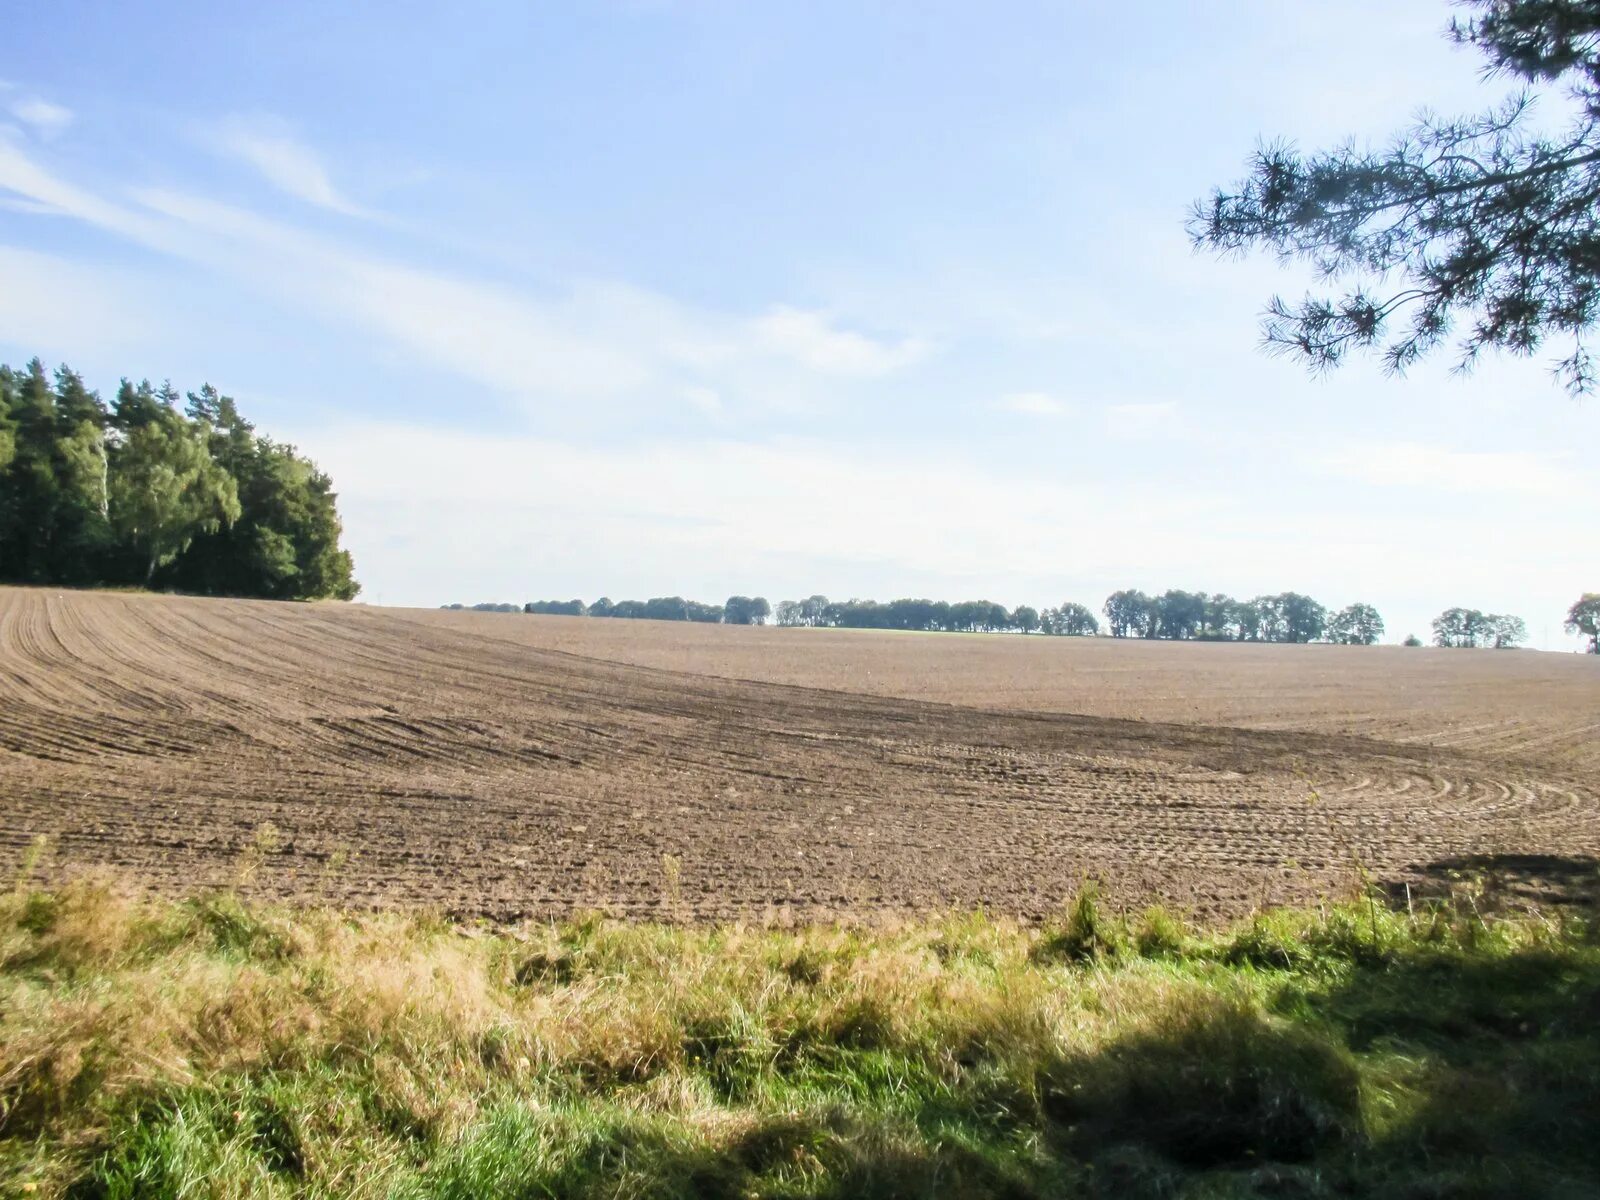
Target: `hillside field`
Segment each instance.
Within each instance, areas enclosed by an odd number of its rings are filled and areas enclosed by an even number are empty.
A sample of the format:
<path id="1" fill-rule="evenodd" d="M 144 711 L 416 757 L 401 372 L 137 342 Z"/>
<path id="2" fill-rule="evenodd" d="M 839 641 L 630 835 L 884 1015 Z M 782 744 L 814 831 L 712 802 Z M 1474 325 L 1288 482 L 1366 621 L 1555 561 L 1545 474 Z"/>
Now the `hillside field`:
<path id="1" fill-rule="evenodd" d="M 19 864 L 36 838 L 49 838 L 43 871 L 58 877 L 105 865 L 172 895 L 225 883 L 262 897 L 361 907 L 417 907 L 510 920 L 599 910 L 619 917 L 780 922 L 881 918 L 976 907 L 1029 920 L 1046 916 L 1091 875 L 1118 908 L 1159 900 L 1198 917 L 1239 915 L 1265 905 L 1347 893 L 1359 874 L 1390 888 L 1430 889 L 1464 866 L 1497 860 L 1540 891 L 1600 853 L 1600 659 L 1526 652 L 1148 643 L 723 627 L 3 588 L 0 607 L 0 867 Z"/>

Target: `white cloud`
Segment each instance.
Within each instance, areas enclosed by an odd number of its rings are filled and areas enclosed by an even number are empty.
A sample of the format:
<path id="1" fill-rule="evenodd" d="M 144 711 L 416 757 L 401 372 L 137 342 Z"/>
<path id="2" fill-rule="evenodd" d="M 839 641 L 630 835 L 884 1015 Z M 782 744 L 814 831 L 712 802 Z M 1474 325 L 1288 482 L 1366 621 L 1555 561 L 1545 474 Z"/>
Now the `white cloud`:
<path id="1" fill-rule="evenodd" d="M 780 306 L 752 322 L 752 327 L 760 342 L 773 352 L 790 358 L 820 373 L 868 377 L 885 375 L 916 362 L 926 355 L 928 347 L 918 339 L 910 338 L 897 341 L 879 341 L 855 331 L 837 328 L 825 313 Z"/>
<path id="2" fill-rule="evenodd" d="M 347 216 L 364 217 L 369 215 L 366 210 L 346 197 L 334 184 L 326 167 L 316 153 L 293 137 L 283 123 L 274 119 L 234 117 L 221 124 L 210 139 L 219 150 L 252 166 L 272 185 L 291 197 L 321 208 Z"/>
<path id="3" fill-rule="evenodd" d="M 1145 438 L 1172 434 L 1177 431 L 1178 405 L 1175 401 L 1119 404 L 1108 406 L 1105 411 L 1106 427 L 1109 433 L 1128 438 Z"/>
<path id="4" fill-rule="evenodd" d="M 614 405 L 653 406 L 675 394 L 705 410 L 733 395 L 764 406 L 803 409 L 836 402 L 846 385 L 822 380 L 878 377 L 917 360 L 926 346 L 912 336 L 881 341 L 834 325 L 822 314 L 782 306 L 755 318 L 700 309 L 628 284 L 579 280 L 540 293 L 412 266 L 237 208 L 171 190 L 135 189 L 133 209 L 80 189 L 39 166 L 13 142 L 0 137 L 0 201 L 83 220 L 153 249 L 233 277 L 332 323 L 353 326 L 404 353 L 506 396 L 538 404 L 604 400 Z"/>
<path id="5" fill-rule="evenodd" d="M 1054 417 L 1064 415 L 1072 407 L 1066 402 L 1045 392 L 1030 391 L 1006 395 L 993 402 L 991 406 L 996 410 L 1037 417 Z"/>
<path id="6" fill-rule="evenodd" d="M 172 251 L 175 245 L 170 233 L 158 223 L 65 182 L 39 166 L 25 154 L 13 139 L 0 135 L 0 192 L 11 193 L 6 198 L 11 205 L 43 210 L 51 215 L 72 217 L 154 248 Z"/>
<path id="7" fill-rule="evenodd" d="M 29 127 L 41 137 L 50 138 L 65 130 L 75 117 L 70 109 L 37 97 L 26 97 L 9 104 L 9 110 L 12 116 Z"/>
<path id="8" fill-rule="evenodd" d="M 499 392 L 538 400 L 603 397 L 647 400 L 667 389 L 699 388 L 780 403 L 805 390 L 807 376 L 880 375 L 921 355 L 921 344 L 910 338 L 880 343 L 864 335 L 831 327 L 819 314 L 784 308 L 754 320 L 695 309 L 657 294 L 618 283 L 575 282 L 551 297 L 381 259 L 246 211 L 171 191 L 143 190 L 133 194 L 145 211 L 131 211 L 71 186 L 36 165 L 16 148 L 0 141 L 0 184 L 21 199 L 120 233 L 145 245 L 231 273 L 333 320 L 352 322 L 407 351 Z"/>
<path id="9" fill-rule="evenodd" d="M 1537 496 L 1569 497 L 1587 490 L 1585 479 L 1558 462 L 1537 454 L 1497 451 L 1466 451 L 1407 442 L 1351 445 L 1322 455 L 1317 463 L 1326 473 L 1371 484 L 1468 493 L 1518 493 Z"/>

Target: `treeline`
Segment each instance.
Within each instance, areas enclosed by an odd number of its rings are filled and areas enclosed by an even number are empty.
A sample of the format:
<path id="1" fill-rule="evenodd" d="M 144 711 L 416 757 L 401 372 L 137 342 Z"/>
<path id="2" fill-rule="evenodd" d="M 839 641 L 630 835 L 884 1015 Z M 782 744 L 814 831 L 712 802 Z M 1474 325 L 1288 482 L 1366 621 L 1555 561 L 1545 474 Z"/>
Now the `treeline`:
<path id="1" fill-rule="evenodd" d="M 1521 617 L 1498 614 L 1487 614 L 1475 609 L 1455 607 L 1446 610 L 1431 622 L 1435 646 L 1470 648 L 1480 646 L 1507 648 L 1516 646 L 1528 638 L 1525 623 Z"/>
<path id="2" fill-rule="evenodd" d="M 123 380 L 110 407 L 67 366 L 49 374 L 37 358 L 19 371 L 0 365 L 0 582 L 80 585 L 138 585 L 204 594 L 290 599 L 352 598 L 357 592 L 350 555 L 338 546 L 341 529 L 330 479 L 291 447 L 261 434 L 240 414 L 234 400 L 208 385 L 181 397 L 173 388 Z"/>
<path id="3" fill-rule="evenodd" d="M 823 595 L 814 595 L 802 601 L 781 601 L 775 610 L 779 626 L 851 628 L 871 628 L 939 632 L 1037 632 L 1055 635 L 1086 636 L 1099 632 L 1098 620 L 1085 606 L 1071 602 L 1041 611 L 1025 604 L 1010 610 L 995 602 L 983 600 L 950 602 L 908 597 L 883 603 L 872 600 L 831 601 Z"/>
<path id="4" fill-rule="evenodd" d="M 529 602 L 520 611 L 540 614 L 763 624 L 771 617 L 786 627 L 861 628 L 935 632 L 1012 632 L 1061 636 L 1095 636 L 1102 631 L 1100 620 L 1086 605 L 1070 601 L 1040 610 L 1025 604 L 1012 609 L 988 600 L 950 602 L 919 598 L 834 601 L 819 593 L 802 600 L 783 600 L 773 607 L 763 598 L 731 597 L 722 605 L 701 604 L 676 597 L 614 602 L 605 597 L 588 606 L 580 600 Z M 1350 644 L 1375 644 L 1384 634 L 1384 622 L 1372 605 L 1356 604 L 1333 613 L 1309 597 L 1290 592 L 1241 602 L 1225 595 L 1171 590 L 1153 597 L 1135 589 L 1115 592 L 1105 602 L 1106 629 L 1112 636 L 1159 639 L 1277 642 L 1329 641 Z M 484 604 L 471 607 L 489 611 L 519 611 L 514 604 Z"/>
<path id="5" fill-rule="evenodd" d="M 820 593 L 801 600 L 785 600 L 772 607 L 764 597 L 732 596 L 722 605 L 704 604 L 674 596 L 642 601 L 599 599 L 590 606 L 579 600 L 472 605 L 473 610 L 555 615 L 632 618 L 757 625 L 773 620 L 785 627 L 852 628 L 939 632 L 1007 632 L 1061 636 L 1096 636 L 1103 630 L 1098 617 L 1084 605 L 1071 601 L 1040 610 L 1025 604 L 1010 610 L 993 601 L 946 602 L 920 598 L 833 601 Z M 1373 605 L 1358 603 L 1333 611 L 1303 593 L 1287 592 L 1240 601 L 1224 594 L 1169 590 L 1155 596 L 1131 589 L 1114 592 L 1104 602 L 1105 629 L 1112 637 L 1173 640 L 1374 645 L 1384 637 L 1385 623 Z M 1451 607 L 1433 621 L 1434 643 L 1442 647 L 1515 647 L 1527 639 L 1522 618 Z M 1569 612 L 1567 629 L 1590 635 L 1592 648 L 1600 649 L 1600 596 L 1586 595 Z M 1411 635 L 1404 644 L 1419 647 L 1422 641 Z"/>
<path id="6" fill-rule="evenodd" d="M 519 605 L 507 603 L 486 603 L 467 606 L 457 603 L 444 606 L 448 609 L 609 618 L 667 620 L 753 625 L 765 624 L 772 614 L 770 603 L 763 597 L 731 596 L 721 605 L 707 604 L 674 596 L 652 598 L 644 601 L 630 600 L 614 601 L 604 596 L 589 605 L 578 599 L 566 601 L 537 601 Z"/>
<path id="7" fill-rule="evenodd" d="M 1375 645 L 1385 633 L 1384 621 L 1372 605 L 1356 603 L 1334 613 L 1311 597 L 1290 591 L 1241 601 L 1225 594 L 1170 590 L 1155 596 L 1136 590 L 1121 590 L 1108 597 L 1103 608 L 1112 636 L 1192 640 L 1306 643 L 1322 640 L 1343 644 Z"/>

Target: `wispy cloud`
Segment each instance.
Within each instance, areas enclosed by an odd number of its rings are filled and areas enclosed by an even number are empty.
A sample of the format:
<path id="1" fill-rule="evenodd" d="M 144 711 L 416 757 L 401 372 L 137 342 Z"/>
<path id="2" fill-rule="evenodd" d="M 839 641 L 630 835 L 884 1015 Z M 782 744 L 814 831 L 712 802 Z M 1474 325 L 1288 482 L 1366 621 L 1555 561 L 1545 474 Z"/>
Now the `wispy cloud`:
<path id="1" fill-rule="evenodd" d="M 928 346 L 918 339 L 878 340 L 857 331 L 840 328 L 825 313 L 780 306 L 754 321 L 752 326 L 758 338 L 769 349 L 822 373 L 859 376 L 881 376 L 917 362 L 928 353 Z"/>
<path id="2" fill-rule="evenodd" d="M 355 327 L 404 353 L 506 396 L 540 403 L 579 400 L 650 406 L 676 395 L 706 412 L 736 397 L 750 404 L 791 407 L 833 402 L 841 379 L 878 377 L 918 361 L 927 348 L 917 337 L 878 338 L 842 327 L 823 313 L 779 305 L 756 317 L 705 310 L 626 283 L 580 280 L 535 291 L 419 267 L 364 251 L 351 243 L 191 194 L 161 189 L 135 189 L 130 204 L 106 198 L 64 180 L 32 159 L 15 140 L 0 139 L 0 200 L 82 220 L 150 248 L 225 273 L 331 323 Z"/>
<path id="3" fill-rule="evenodd" d="M 1036 417 L 1056 417 L 1064 415 L 1072 409 L 1069 403 L 1045 392 L 1029 391 L 1005 395 L 992 402 L 991 406 L 994 410 Z"/>
<path id="4" fill-rule="evenodd" d="M 284 123 L 274 118 L 233 117 L 219 125 L 208 139 L 218 150 L 253 167 L 273 186 L 289 196 L 320 208 L 347 216 L 365 217 L 370 215 L 367 210 L 344 195 L 335 185 L 326 166 L 315 152 L 294 137 Z"/>
<path id="5" fill-rule="evenodd" d="M 1322 455 L 1316 462 L 1326 473 L 1375 485 L 1419 488 L 1464 493 L 1516 493 L 1540 496 L 1571 496 L 1587 490 L 1586 481 L 1566 466 L 1545 456 L 1521 452 L 1459 450 L 1410 442 L 1351 445 Z"/>
<path id="6" fill-rule="evenodd" d="M 53 137 L 65 130 L 73 122 L 74 114 L 70 109 L 36 96 L 27 96 L 8 104 L 8 110 L 15 119 L 22 122 L 40 136 L 47 138 Z"/>

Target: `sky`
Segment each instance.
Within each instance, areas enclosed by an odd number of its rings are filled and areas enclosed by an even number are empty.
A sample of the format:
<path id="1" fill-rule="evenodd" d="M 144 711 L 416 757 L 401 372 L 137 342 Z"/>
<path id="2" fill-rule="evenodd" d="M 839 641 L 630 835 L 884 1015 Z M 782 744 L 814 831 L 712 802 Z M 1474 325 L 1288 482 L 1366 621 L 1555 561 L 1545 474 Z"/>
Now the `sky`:
<path id="1" fill-rule="evenodd" d="M 1372 602 L 1397 641 L 1452 604 L 1524 616 L 1535 648 L 1575 649 L 1560 620 L 1580 592 L 1600 590 L 1594 528 L 1600 400 L 1572 401 L 1549 381 L 1547 360 L 1490 359 L 1461 379 L 1446 356 L 1395 380 L 1365 360 L 1320 378 L 1259 350 L 1259 315 L 1271 294 L 1302 295 L 1306 277 L 1267 258 L 1221 259 L 1191 250 L 1183 225 L 1191 203 L 1239 176 L 1258 140 L 1380 143 L 1421 110 L 1474 112 L 1505 93 L 1440 34 L 1451 12 L 1440 0 L 1324 0 L 1146 5 L 879 3 L 277 3 L 63 1 L 11 7 L 0 85 L 0 362 L 68 362 L 108 396 L 122 376 L 221 387 L 265 432 L 294 443 L 333 476 L 365 602 L 410 605 L 658 595 L 988 598 L 1007 604 L 1099 603 L 1114 588 L 1310 593 L 1331 607 Z"/>

